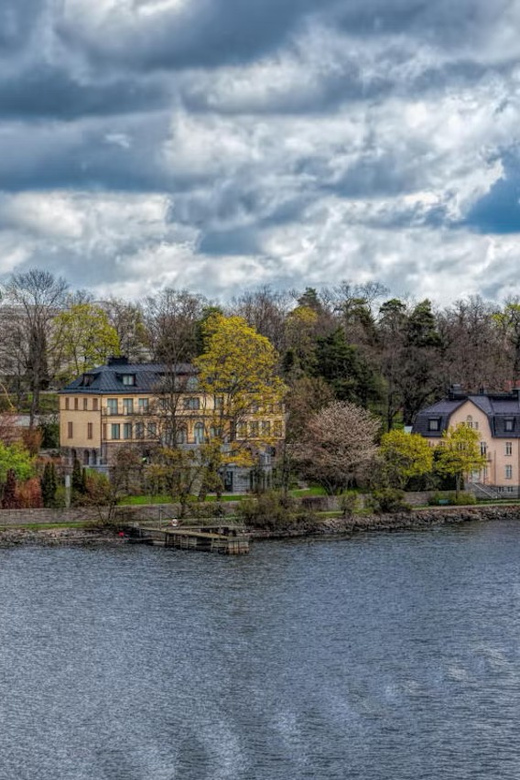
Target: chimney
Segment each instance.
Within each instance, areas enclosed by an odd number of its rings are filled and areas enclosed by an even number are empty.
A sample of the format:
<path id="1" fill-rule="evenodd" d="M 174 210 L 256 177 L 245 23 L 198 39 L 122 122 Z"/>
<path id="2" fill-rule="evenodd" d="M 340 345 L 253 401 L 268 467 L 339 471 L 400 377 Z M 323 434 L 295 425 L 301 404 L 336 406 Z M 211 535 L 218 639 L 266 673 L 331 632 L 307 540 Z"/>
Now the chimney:
<path id="1" fill-rule="evenodd" d="M 107 363 L 108 366 L 121 366 L 128 365 L 128 356 L 109 356 Z"/>

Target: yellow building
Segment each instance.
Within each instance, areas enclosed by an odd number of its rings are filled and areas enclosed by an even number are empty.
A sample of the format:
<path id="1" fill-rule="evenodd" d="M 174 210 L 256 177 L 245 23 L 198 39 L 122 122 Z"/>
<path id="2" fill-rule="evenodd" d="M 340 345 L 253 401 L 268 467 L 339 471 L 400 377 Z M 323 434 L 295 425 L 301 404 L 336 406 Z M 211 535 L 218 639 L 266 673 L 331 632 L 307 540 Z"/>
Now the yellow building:
<path id="1" fill-rule="evenodd" d="M 173 440 L 182 447 L 196 447 L 216 436 L 227 442 L 225 413 L 226 399 L 222 396 L 210 396 L 199 389 L 196 369 L 189 364 L 177 365 L 173 371 L 160 364 L 131 364 L 124 358 L 111 358 L 107 365 L 86 372 L 60 391 L 60 445 L 64 456 L 71 464 L 76 457 L 83 465 L 103 469 L 109 467 L 118 448 L 125 446 L 138 447 L 144 457 L 152 457 L 156 447 L 171 445 Z M 232 436 L 252 448 L 265 472 L 270 473 L 275 447 L 284 437 L 284 417 L 282 405 L 263 409 L 255 407 L 235 425 Z M 231 466 L 224 475 L 226 491 L 238 492 L 248 490 L 251 485 L 250 470 Z"/>

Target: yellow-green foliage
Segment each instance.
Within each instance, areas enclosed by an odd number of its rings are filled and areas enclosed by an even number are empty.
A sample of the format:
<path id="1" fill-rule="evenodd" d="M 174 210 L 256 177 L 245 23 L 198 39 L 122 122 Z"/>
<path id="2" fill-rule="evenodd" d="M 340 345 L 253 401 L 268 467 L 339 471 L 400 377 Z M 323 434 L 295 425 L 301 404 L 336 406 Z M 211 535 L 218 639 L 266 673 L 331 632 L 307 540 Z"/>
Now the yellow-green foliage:
<path id="1" fill-rule="evenodd" d="M 382 435 L 380 452 L 391 483 L 399 487 L 404 487 L 409 479 L 422 476 L 433 471 L 433 449 L 425 438 L 418 434 L 409 434 L 399 430 L 393 430 Z"/>
<path id="2" fill-rule="evenodd" d="M 286 388 L 276 373 L 278 354 L 268 339 L 259 334 L 240 317 L 227 317 L 217 314 L 207 320 L 204 331 L 206 352 L 196 360 L 195 364 L 199 370 L 199 387 L 205 394 L 221 397 L 222 403 L 221 408 L 215 410 L 211 424 L 221 431 L 222 442 L 233 442 L 234 462 L 244 454 L 236 435 L 238 426 L 246 421 L 268 418 L 274 405 L 282 402 Z M 266 435 L 265 444 L 270 439 Z"/>
<path id="3" fill-rule="evenodd" d="M 60 313 L 55 317 L 53 325 L 54 329 L 53 340 L 55 349 L 61 356 L 62 360 L 67 366 L 64 379 L 71 378 L 104 363 L 110 355 L 119 354 L 119 340 L 116 330 L 110 323 L 106 312 L 100 307 L 90 303 L 74 304 L 67 310 Z"/>
<path id="4" fill-rule="evenodd" d="M 443 433 L 442 439 L 437 446 L 437 458 L 436 469 L 441 474 L 456 477 L 457 493 L 464 475 L 486 466 L 486 456 L 481 454 L 480 447 L 480 437 L 478 432 L 462 423 L 455 427 L 451 427 Z"/>

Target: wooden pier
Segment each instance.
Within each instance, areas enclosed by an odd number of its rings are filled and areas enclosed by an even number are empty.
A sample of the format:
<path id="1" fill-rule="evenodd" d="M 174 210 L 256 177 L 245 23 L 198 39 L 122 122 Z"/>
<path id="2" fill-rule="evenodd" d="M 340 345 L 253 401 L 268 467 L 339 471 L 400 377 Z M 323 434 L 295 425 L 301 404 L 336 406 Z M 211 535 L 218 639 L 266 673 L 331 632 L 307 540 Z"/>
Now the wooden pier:
<path id="1" fill-rule="evenodd" d="M 240 555 L 249 553 L 249 535 L 242 526 L 232 525 L 200 526 L 166 527 L 152 526 L 136 524 L 125 528 L 132 541 L 142 543 L 187 550 L 210 552 L 227 555 Z"/>

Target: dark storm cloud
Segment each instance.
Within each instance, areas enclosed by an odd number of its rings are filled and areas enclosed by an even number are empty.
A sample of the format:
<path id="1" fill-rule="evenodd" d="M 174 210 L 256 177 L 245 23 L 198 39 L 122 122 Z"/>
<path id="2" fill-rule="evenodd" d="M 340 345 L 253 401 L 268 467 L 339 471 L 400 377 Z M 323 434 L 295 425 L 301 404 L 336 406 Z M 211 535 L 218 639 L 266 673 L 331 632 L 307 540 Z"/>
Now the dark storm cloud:
<path id="1" fill-rule="evenodd" d="M 10 55 L 24 47 L 27 43 L 32 33 L 38 28 L 46 7 L 46 0 L 2 0 L 0 7 L 0 57 Z"/>

